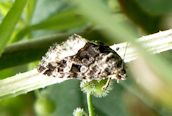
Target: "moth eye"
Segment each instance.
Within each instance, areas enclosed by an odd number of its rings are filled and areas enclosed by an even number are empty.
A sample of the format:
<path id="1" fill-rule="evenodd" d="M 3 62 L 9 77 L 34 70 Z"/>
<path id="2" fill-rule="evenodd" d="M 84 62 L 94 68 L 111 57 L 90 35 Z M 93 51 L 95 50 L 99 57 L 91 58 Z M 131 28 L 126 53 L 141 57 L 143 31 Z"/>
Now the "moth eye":
<path id="1" fill-rule="evenodd" d="M 122 69 L 120 72 L 121 76 L 122 75 L 126 74 L 126 70 Z"/>
<path id="2" fill-rule="evenodd" d="M 121 75 L 117 75 L 117 79 L 121 79 L 122 78 Z"/>

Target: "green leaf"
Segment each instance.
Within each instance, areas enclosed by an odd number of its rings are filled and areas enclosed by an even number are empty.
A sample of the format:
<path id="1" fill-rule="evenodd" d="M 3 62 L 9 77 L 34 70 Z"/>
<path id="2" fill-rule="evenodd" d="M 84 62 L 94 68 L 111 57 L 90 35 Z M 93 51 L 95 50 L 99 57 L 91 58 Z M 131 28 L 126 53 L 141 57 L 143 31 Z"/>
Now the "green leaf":
<path id="1" fill-rule="evenodd" d="M 148 13 L 137 4 L 135 0 L 120 0 L 118 1 L 122 11 L 128 18 L 140 28 L 141 26 L 141 30 L 142 29 L 147 33 L 154 33 L 159 31 L 160 29 L 160 24 L 158 24 L 163 22 L 160 22 L 161 18 L 160 16 L 152 16 L 152 15 Z"/>
<path id="2" fill-rule="evenodd" d="M 29 25 L 31 22 L 33 17 L 33 13 L 34 13 L 37 1 L 38 0 L 29 0 L 27 5 L 25 15 L 26 13 L 26 17 L 25 21 L 26 25 Z"/>
<path id="3" fill-rule="evenodd" d="M 73 111 L 78 107 L 82 107 L 83 109 L 84 103 L 83 105 L 84 100 L 83 102 L 83 97 L 82 93 L 80 89 L 79 82 L 78 80 L 68 80 L 70 81 L 66 81 L 60 84 L 58 84 L 51 86 L 46 89 L 47 96 L 53 100 L 56 106 L 56 110 L 55 111 L 52 115 L 53 116 L 72 116 Z"/>
<path id="4" fill-rule="evenodd" d="M 29 33 L 37 30 L 43 30 L 47 31 L 48 30 L 52 30 L 61 31 L 68 30 L 81 27 L 82 26 L 86 24 L 86 21 L 80 16 L 76 14 L 75 9 L 69 9 L 67 10 L 66 10 L 60 13 L 57 13 L 52 16 L 51 16 L 44 20 L 39 23 L 28 26 L 23 29 L 16 35 L 15 40 L 18 40 L 22 38 Z"/>
<path id="5" fill-rule="evenodd" d="M 39 23 L 39 24 L 32 25 L 30 28 L 33 30 L 44 29 L 52 29 L 63 30 L 71 28 L 77 27 L 81 25 L 86 21 L 84 20 L 78 15 L 76 13 L 75 9 L 69 9 L 67 10 L 66 10 L 60 13 L 58 13 Z"/>
<path id="6" fill-rule="evenodd" d="M 91 20 L 93 23 L 101 28 L 103 32 L 110 36 L 110 37 L 118 39 L 119 41 L 124 40 L 122 41 L 129 40 L 134 40 L 136 37 L 136 33 L 137 32 L 133 33 L 133 30 L 125 24 L 121 23 L 121 18 L 115 15 L 113 15 L 109 8 L 101 1 L 99 0 L 93 0 L 95 1 L 89 0 L 74 0 L 73 2 L 77 5 L 78 9 L 78 13 L 82 14 L 83 15 L 87 18 Z"/>
<path id="7" fill-rule="evenodd" d="M 0 14 L 3 16 L 5 16 L 8 11 L 11 7 L 12 6 L 12 2 L 8 2 L 10 1 L 6 2 L 0 2 Z"/>
<path id="8" fill-rule="evenodd" d="M 125 92 L 124 88 L 121 87 L 120 84 L 112 83 L 114 84 L 113 89 L 106 97 L 99 99 L 101 98 L 95 98 L 94 97 L 93 102 L 95 109 L 95 113 L 97 112 L 100 116 L 104 116 L 102 115 L 109 116 L 127 116 L 127 113 L 125 108 L 125 104 L 123 104 L 123 94 L 125 94 L 126 90 Z"/>
<path id="9" fill-rule="evenodd" d="M 3 50 L 10 38 L 10 37 L 12 34 L 18 21 L 20 18 L 23 10 L 27 2 L 27 0 L 16 0 L 12 7 L 5 17 L 0 25 L 0 54 L 2 54 Z"/>
<path id="10" fill-rule="evenodd" d="M 172 1 L 170 0 L 144 0 L 144 2 L 140 0 L 133 0 L 136 1 L 141 8 L 148 13 L 152 15 L 163 15 L 168 13 L 171 12 L 172 8 Z"/>
<path id="11" fill-rule="evenodd" d="M 68 35 L 55 35 L 57 36 L 53 36 L 46 38 L 34 39 L 30 41 L 26 42 L 24 42 L 16 43 L 5 48 L 5 50 L 0 58 L 0 69 L 1 69 L 5 68 L 22 64 L 37 60 L 40 60 L 43 55 L 45 54 L 49 47 L 51 45 L 56 42 L 61 42 L 66 39 Z M 20 58 L 20 63 L 19 61 Z"/>

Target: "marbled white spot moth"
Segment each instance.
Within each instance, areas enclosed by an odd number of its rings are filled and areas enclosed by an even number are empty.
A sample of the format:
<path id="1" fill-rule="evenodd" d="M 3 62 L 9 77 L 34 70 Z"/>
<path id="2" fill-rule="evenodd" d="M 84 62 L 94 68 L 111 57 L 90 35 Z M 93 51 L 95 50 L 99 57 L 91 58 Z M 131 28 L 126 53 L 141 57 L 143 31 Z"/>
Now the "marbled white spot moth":
<path id="1" fill-rule="evenodd" d="M 124 80 L 126 77 L 126 72 L 125 68 L 124 63 L 121 57 L 113 50 L 110 47 L 103 44 L 99 44 L 88 41 L 80 36 L 75 34 L 71 36 L 70 36 L 66 42 L 60 44 L 56 44 L 51 47 L 50 48 L 46 54 L 42 59 L 37 69 L 41 73 L 48 76 L 51 76 L 59 78 L 67 78 L 84 80 L 88 81 L 95 80 L 99 80 L 107 78 L 109 79 Z"/>

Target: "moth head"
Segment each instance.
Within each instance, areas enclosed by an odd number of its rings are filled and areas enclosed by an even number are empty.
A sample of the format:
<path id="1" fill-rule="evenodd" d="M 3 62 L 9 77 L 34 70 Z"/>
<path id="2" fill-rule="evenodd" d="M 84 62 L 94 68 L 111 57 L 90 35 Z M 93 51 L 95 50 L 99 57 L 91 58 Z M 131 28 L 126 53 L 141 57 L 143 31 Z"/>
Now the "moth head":
<path id="1" fill-rule="evenodd" d="M 118 69 L 118 71 L 116 77 L 118 80 L 125 80 L 126 78 L 126 72 L 125 68 L 120 68 L 122 69 Z"/>
<path id="2" fill-rule="evenodd" d="M 118 80 L 116 81 L 118 82 L 120 80 L 125 80 L 126 78 L 126 74 L 125 65 L 123 61 L 122 60 L 117 62 L 115 63 L 117 64 L 115 64 L 111 74 L 109 77 L 112 79 Z"/>

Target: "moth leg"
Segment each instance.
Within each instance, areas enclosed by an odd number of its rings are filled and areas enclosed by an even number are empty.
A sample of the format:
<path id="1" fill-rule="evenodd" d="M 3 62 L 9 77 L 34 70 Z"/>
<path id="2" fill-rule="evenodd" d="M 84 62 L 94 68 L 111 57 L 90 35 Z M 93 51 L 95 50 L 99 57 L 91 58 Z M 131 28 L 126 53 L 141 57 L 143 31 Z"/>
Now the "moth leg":
<path id="1" fill-rule="evenodd" d="M 90 86 L 90 82 L 89 84 L 90 81 L 86 80 L 81 80 L 80 85 L 81 90 L 82 89 L 88 86 Z M 81 83 L 87 83 L 85 86 L 81 86 Z"/>
<path id="2" fill-rule="evenodd" d="M 107 88 L 110 84 L 111 78 L 107 78 L 109 79 L 105 82 L 107 83 L 101 88 L 104 90 L 108 89 Z"/>

